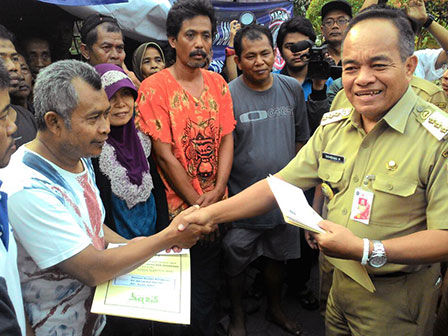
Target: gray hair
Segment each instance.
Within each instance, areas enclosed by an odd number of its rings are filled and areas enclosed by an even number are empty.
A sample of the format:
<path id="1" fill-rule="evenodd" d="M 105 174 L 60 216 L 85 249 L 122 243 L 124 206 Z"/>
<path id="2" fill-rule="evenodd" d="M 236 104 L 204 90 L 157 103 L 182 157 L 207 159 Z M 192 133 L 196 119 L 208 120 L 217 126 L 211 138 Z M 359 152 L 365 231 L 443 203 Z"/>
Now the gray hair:
<path id="1" fill-rule="evenodd" d="M 352 19 L 345 31 L 344 40 L 352 28 L 359 22 L 370 19 L 383 19 L 388 20 L 398 29 L 398 45 L 401 59 L 404 63 L 409 56 L 413 55 L 415 44 L 414 39 L 414 35 L 410 21 L 406 16 L 404 12 L 398 9 L 383 5 L 373 5 L 368 7 L 362 11 Z"/>
<path id="2" fill-rule="evenodd" d="M 0 90 L 2 90 L 9 89 L 10 83 L 9 75 L 7 70 L 6 69 L 2 60 L 0 60 Z"/>
<path id="3" fill-rule="evenodd" d="M 71 128 L 71 116 L 72 112 L 78 105 L 78 95 L 73 85 L 73 79 L 80 78 L 97 90 L 101 90 L 102 85 L 100 76 L 92 66 L 86 63 L 75 60 L 63 60 L 51 64 L 43 69 L 38 74 L 34 89 L 34 101 L 35 115 L 39 131 L 46 128 L 44 117 L 47 112 L 52 111 L 58 114 L 62 117 L 67 128 Z"/>

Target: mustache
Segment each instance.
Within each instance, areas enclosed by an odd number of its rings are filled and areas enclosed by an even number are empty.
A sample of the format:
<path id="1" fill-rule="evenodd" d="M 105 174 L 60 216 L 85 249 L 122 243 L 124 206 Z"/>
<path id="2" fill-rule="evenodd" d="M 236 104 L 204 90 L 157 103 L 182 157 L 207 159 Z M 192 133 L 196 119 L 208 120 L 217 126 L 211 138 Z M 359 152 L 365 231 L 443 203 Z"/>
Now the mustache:
<path id="1" fill-rule="evenodd" d="M 204 59 L 207 55 L 204 51 L 199 49 L 200 50 L 196 50 L 190 53 L 189 56 L 189 57 L 200 56 L 204 57 Z"/>

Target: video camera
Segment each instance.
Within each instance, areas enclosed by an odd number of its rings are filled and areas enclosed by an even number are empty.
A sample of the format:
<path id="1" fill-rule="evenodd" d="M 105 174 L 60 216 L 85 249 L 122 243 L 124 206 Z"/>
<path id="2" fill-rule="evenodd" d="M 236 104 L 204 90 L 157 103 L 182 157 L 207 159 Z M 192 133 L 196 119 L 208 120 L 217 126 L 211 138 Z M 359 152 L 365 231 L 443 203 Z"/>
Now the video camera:
<path id="1" fill-rule="evenodd" d="M 309 48 L 309 52 L 301 56 L 309 58 L 308 66 L 308 70 L 307 77 L 314 79 L 326 79 L 330 77 L 334 79 L 341 77 L 342 73 L 342 66 L 337 66 L 332 58 L 328 56 L 328 52 L 327 47 L 325 44 L 321 46 L 317 46 L 310 40 L 303 40 L 305 41 L 300 41 L 291 46 L 291 52 L 296 53 Z"/>

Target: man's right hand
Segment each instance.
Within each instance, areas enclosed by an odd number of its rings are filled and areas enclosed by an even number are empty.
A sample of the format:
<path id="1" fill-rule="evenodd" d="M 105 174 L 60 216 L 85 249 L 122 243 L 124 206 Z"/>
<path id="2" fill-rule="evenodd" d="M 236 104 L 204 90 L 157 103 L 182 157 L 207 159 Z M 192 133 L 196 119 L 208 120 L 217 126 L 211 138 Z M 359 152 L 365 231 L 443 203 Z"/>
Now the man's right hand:
<path id="1" fill-rule="evenodd" d="M 409 18 L 421 24 L 424 24 L 428 17 L 426 10 L 424 1 L 422 0 L 409 0 L 408 4 L 406 8 L 406 13 Z"/>
<path id="2" fill-rule="evenodd" d="M 238 20 L 234 20 L 230 22 L 230 41 L 229 46 L 231 46 L 233 47 L 234 38 L 237 32 L 241 29 L 241 25 Z"/>

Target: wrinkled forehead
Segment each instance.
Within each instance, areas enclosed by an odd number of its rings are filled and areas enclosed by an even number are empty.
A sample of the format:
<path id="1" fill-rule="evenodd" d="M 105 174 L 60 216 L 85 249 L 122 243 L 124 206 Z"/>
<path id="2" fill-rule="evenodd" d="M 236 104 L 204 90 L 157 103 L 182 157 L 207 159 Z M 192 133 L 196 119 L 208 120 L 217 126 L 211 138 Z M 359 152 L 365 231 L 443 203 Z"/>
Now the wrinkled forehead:
<path id="1" fill-rule="evenodd" d="M 97 43 L 100 43 L 100 39 L 103 40 L 117 40 L 123 43 L 123 34 L 121 30 L 111 31 L 109 31 L 109 24 L 110 23 L 106 22 L 99 25 L 95 28 L 97 31 Z"/>

